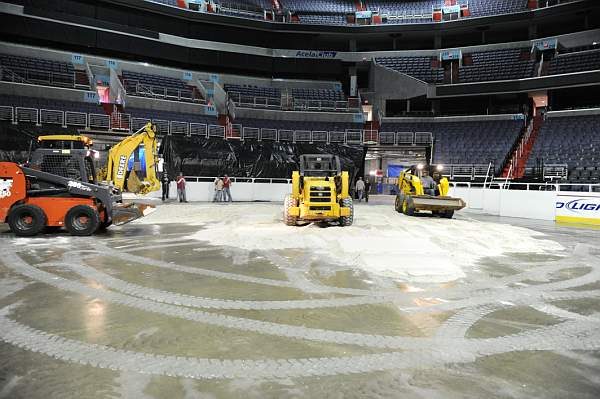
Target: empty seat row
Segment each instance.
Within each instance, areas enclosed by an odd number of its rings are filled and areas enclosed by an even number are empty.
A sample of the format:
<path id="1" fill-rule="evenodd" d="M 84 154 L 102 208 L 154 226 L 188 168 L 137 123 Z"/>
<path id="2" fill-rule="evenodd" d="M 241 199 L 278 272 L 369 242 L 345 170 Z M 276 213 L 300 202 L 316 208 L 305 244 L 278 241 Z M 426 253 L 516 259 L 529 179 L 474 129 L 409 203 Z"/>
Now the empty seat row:
<path id="1" fill-rule="evenodd" d="M 0 65 L 9 68 L 36 70 L 44 71 L 52 73 L 61 73 L 68 74 L 74 72 L 74 66 L 70 63 L 62 62 L 37 58 L 18 56 L 6 54 L 0 54 Z"/>
<path id="2" fill-rule="evenodd" d="M 277 98 L 281 97 L 281 91 L 279 88 L 249 85 L 226 84 L 225 83 L 223 87 L 226 92 L 233 93 L 237 93 L 243 95 L 257 97 L 272 97 Z"/>
<path id="3" fill-rule="evenodd" d="M 140 118 L 152 120 L 175 121 L 193 123 L 214 124 L 218 124 L 217 117 L 212 116 L 197 114 L 186 113 L 166 111 L 143 109 L 144 108 L 126 107 L 123 113 L 130 114 L 132 118 Z"/>
<path id="4" fill-rule="evenodd" d="M 28 97 L 7 95 L 0 96 L 0 106 L 7 106 L 29 108 L 66 111 L 100 114 L 105 114 L 104 110 L 101 105 L 92 103 L 72 101 L 48 99 Z"/>
<path id="5" fill-rule="evenodd" d="M 475 52 L 470 55 L 473 64 L 459 67 L 459 82 L 465 82 L 492 81 L 518 79 L 528 78 L 534 76 L 535 62 L 529 58 L 530 49 L 512 48 L 479 52 Z M 466 60 L 470 56 L 466 55 Z"/>
<path id="6" fill-rule="evenodd" d="M 362 124 L 358 123 L 336 122 L 324 122 L 302 121 L 281 121 L 261 119 L 245 118 L 237 118 L 234 123 L 236 124 L 240 124 L 244 127 L 263 128 L 272 129 L 318 131 L 338 131 L 343 132 L 349 129 L 354 129 L 358 130 L 362 129 Z"/>
<path id="7" fill-rule="evenodd" d="M 291 93 L 292 97 L 297 99 L 314 100 L 338 101 L 342 101 L 346 99 L 344 92 L 340 90 L 328 89 L 302 88 L 292 88 Z"/>
<path id="8" fill-rule="evenodd" d="M 525 125 L 523 120 L 501 120 L 499 121 L 440 122 L 407 123 L 395 123 L 383 122 L 380 131 L 408 132 L 432 132 L 434 137 L 434 162 L 445 164 L 486 164 L 493 162 L 498 173 L 505 158 L 509 154 L 514 143 Z"/>
<path id="9" fill-rule="evenodd" d="M 132 72 L 124 70 L 122 73 L 122 76 L 125 81 L 136 82 L 152 86 L 166 87 L 179 89 L 183 89 L 187 87 L 186 83 L 180 79 L 157 75 L 147 74 L 135 72 Z"/>
<path id="10" fill-rule="evenodd" d="M 528 168 L 540 163 L 547 164 L 567 164 L 571 174 L 575 173 L 575 176 L 580 177 L 584 180 L 595 175 L 600 165 L 600 115 L 548 117 L 543 123 L 538 133 L 531 153 L 528 159 Z"/>
<path id="11" fill-rule="evenodd" d="M 395 71 L 409 75 L 429 83 L 443 83 L 444 71 L 442 68 L 436 68 L 432 67 L 432 63 L 433 59 L 430 57 L 403 57 L 378 57 L 374 60 L 379 64 Z"/>
<path id="12" fill-rule="evenodd" d="M 596 70 L 600 69 L 600 49 L 598 50 L 594 50 L 569 53 L 562 55 L 558 55 L 549 62 L 548 75 Z"/>

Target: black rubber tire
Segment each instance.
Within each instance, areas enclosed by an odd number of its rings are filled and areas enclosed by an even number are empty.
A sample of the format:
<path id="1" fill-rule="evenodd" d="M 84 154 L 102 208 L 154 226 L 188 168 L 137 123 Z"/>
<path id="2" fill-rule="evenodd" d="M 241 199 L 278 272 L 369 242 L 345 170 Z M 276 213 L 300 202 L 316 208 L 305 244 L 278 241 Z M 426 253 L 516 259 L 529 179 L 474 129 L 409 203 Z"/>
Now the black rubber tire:
<path id="1" fill-rule="evenodd" d="M 66 228 L 72 236 L 89 236 L 94 234 L 100 226 L 100 217 L 97 209 L 86 205 L 76 205 L 67 212 L 64 223 Z M 80 218 L 82 217 L 88 218 L 84 223 Z"/>
<path id="2" fill-rule="evenodd" d="M 297 224 L 297 217 L 295 216 L 291 216 L 290 213 L 290 208 L 298 206 L 297 205 L 296 200 L 289 195 L 287 195 L 284 200 L 283 219 L 284 224 L 288 226 L 296 226 Z"/>
<path id="3" fill-rule="evenodd" d="M 406 196 L 404 202 L 406 203 L 406 207 L 403 206 L 403 210 L 405 215 L 409 216 L 413 216 L 415 212 L 415 210 L 413 202 L 412 197 L 408 196 Z"/>
<path id="4" fill-rule="evenodd" d="M 454 210 L 448 210 L 444 212 L 440 212 L 440 216 L 443 218 L 452 219 L 454 215 Z"/>
<path id="5" fill-rule="evenodd" d="M 344 216 L 340 217 L 339 222 L 340 226 L 345 227 L 350 226 L 353 224 L 354 214 L 353 201 L 351 197 L 347 197 L 347 198 L 341 200 L 340 204 L 343 208 L 344 207 L 350 208 L 350 215 L 348 216 Z"/>
<path id="6" fill-rule="evenodd" d="M 400 194 L 397 194 L 395 198 L 394 208 L 398 213 L 402 213 L 402 206 L 403 198 L 404 196 Z"/>
<path id="7" fill-rule="evenodd" d="M 101 221 L 99 226 L 98 231 L 106 231 L 108 227 L 112 225 L 112 221 L 107 222 L 103 221 Z"/>
<path id="8" fill-rule="evenodd" d="M 104 220 L 103 221 L 101 217 L 100 220 L 100 224 L 98 230 L 99 231 L 106 231 L 107 228 L 112 225 L 112 220 L 108 221 Z M 105 212 L 105 217 L 107 220 L 106 213 L 106 209 Z"/>
<path id="9" fill-rule="evenodd" d="M 47 218 L 43 210 L 39 207 L 35 205 L 25 204 L 14 206 L 9 212 L 7 219 L 9 225 L 12 232 L 18 236 L 30 237 L 38 234 L 43 231 L 47 223 Z M 30 222 L 25 219 L 30 217 Z"/>

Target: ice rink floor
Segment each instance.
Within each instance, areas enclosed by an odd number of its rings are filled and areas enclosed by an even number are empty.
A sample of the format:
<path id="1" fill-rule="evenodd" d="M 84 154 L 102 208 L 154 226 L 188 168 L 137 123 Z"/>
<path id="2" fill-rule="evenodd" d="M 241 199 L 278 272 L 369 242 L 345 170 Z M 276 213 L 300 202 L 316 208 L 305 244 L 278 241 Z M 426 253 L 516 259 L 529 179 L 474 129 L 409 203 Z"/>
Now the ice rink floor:
<path id="1" fill-rule="evenodd" d="M 394 212 L 391 203 L 357 204 L 353 227 L 283 226 L 280 204 L 166 204 L 146 218 L 93 237 L 75 238 L 62 233 L 17 239 L 2 225 L 0 233 L 0 398 L 166 398 L 170 399 L 217 398 L 600 398 L 600 230 L 558 226 L 550 222 L 497 218 L 460 211 L 453 220 L 424 217 L 407 217 Z"/>

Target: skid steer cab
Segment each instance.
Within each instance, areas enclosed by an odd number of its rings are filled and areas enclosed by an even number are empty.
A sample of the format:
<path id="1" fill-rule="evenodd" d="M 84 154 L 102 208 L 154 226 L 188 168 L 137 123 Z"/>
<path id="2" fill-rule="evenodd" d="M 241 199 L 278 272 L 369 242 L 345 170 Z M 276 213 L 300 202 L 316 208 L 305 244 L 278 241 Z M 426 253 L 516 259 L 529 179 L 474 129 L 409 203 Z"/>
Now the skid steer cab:
<path id="1" fill-rule="evenodd" d="M 289 226 L 295 226 L 300 223 L 319 222 L 329 222 L 336 223 L 342 226 L 350 226 L 353 222 L 354 212 L 352 199 L 349 193 L 349 177 L 347 171 L 342 171 L 338 156 L 325 154 L 317 155 L 300 155 L 300 170 L 292 172 L 292 193 L 285 197 L 283 217 L 284 223 Z"/>
<path id="2" fill-rule="evenodd" d="M 442 177 L 443 165 L 436 166 L 419 164 L 411 167 L 401 172 L 398 181 L 398 193 L 395 199 L 395 210 L 406 215 L 411 216 L 422 211 L 429 211 L 434 215 L 444 218 L 452 218 L 455 211 L 462 209 L 466 206 L 466 202 L 459 198 L 454 198 L 449 196 L 449 183 L 446 177 Z"/>

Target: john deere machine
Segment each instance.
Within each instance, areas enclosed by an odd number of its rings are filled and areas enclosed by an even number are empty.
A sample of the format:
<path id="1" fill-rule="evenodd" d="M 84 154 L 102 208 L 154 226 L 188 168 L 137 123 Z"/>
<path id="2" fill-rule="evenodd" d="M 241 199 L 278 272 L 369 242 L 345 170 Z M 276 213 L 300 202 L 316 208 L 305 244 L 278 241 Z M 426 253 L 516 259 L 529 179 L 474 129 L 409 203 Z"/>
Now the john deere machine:
<path id="1" fill-rule="evenodd" d="M 452 218 L 455 211 L 462 209 L 467 205 L 461 198 L 454 198 L 449 196 L 449 182 L 442 174 L 443 167 L 439 164 L 434 168 L 433 166 L 419 164 L 412 167 L 401 172 L 398 181 L 398 187 L 399 191 L 395 200 L 395 210 L 409 216 L 422 211 L 431 211 L 432 214 L 445 218 Z"/>
<path id="2" fill-rule="evenodd" d="M 349 176 L 347 171 L 341 171 L 341 166 L 339 158 L 333 155 L 327 154 L 323 155 L 300 155 L 300 170 L 292 173 L 292 193 L 286 196 L 284 203 L 283 219 L 285 224 L 289 226 L 294 226 L 300 223 L 317 222 L 336 222 L 341 226 L 352 226 L 354 213 L 352 199 L 349 193 Z"/>
<path id="3" fill-rule="evenodd" d="M 100 179 L 115 186 L 124 192 L 130 192 L 143 195 L 160 189 L 160 181 L 157 176 L 156 170 L 158 161 L 157 152 L 156 127 L 148 123 L 132 135 L 128 137 L 116 144 L 109 150 L 107 160 L 107 166 L 99 171 Z"/>

